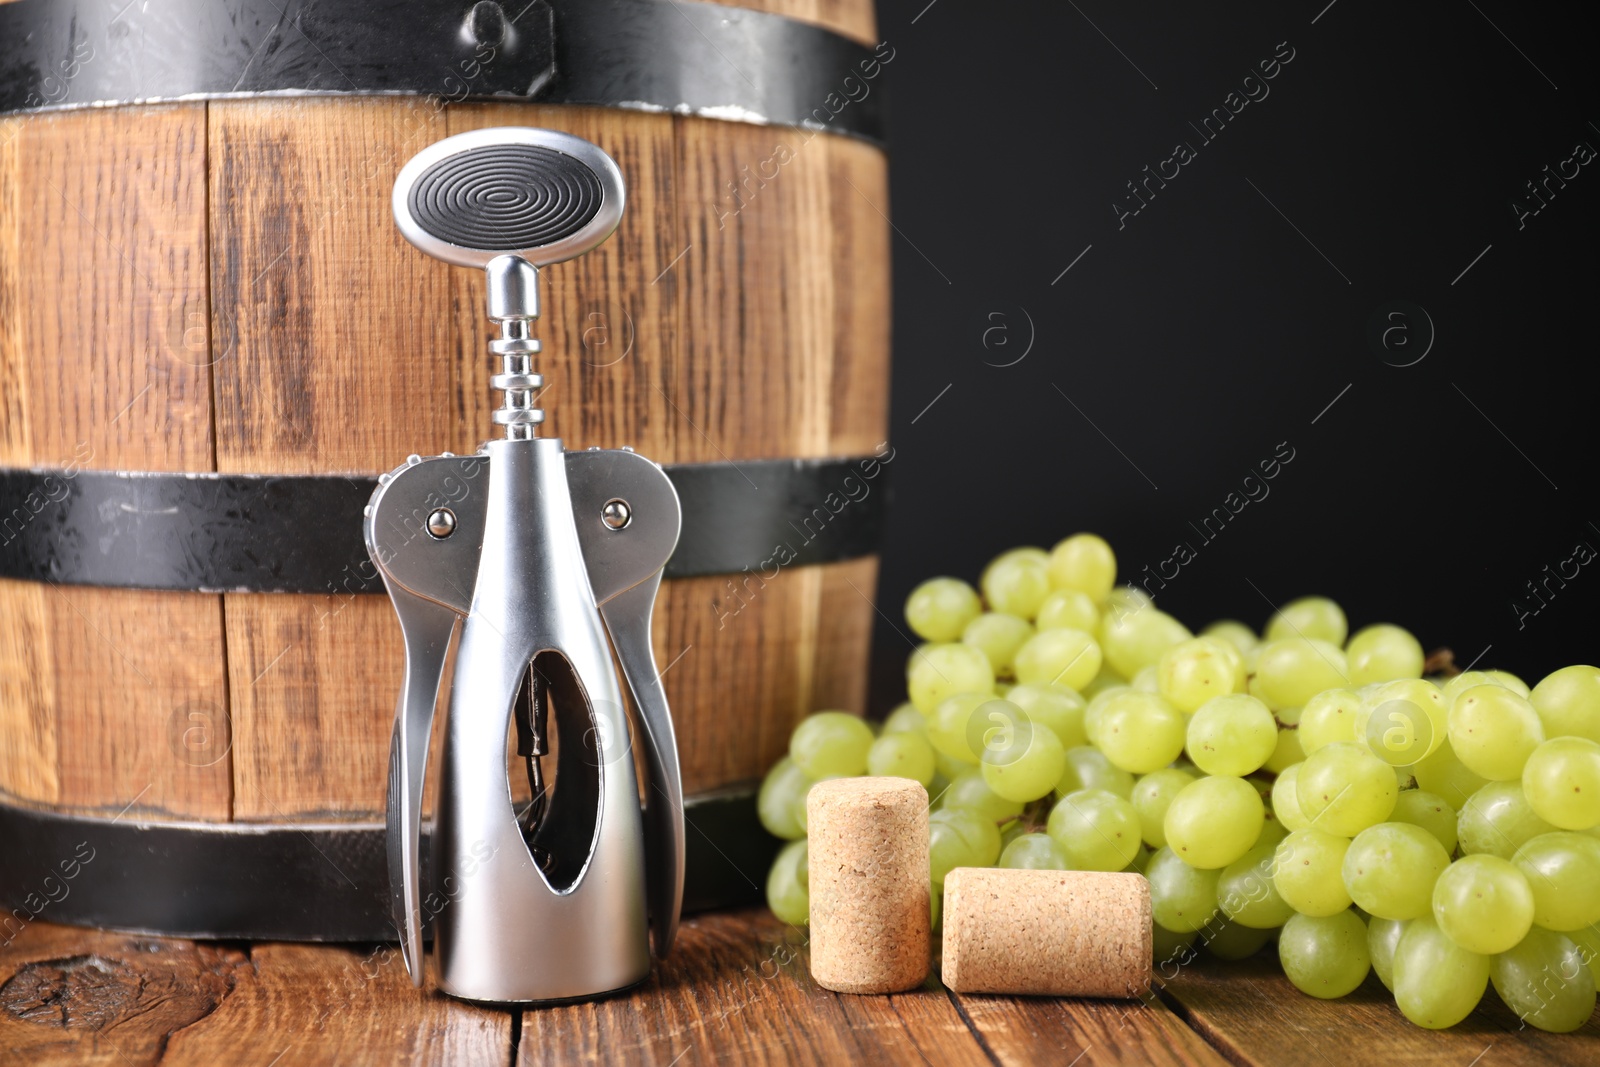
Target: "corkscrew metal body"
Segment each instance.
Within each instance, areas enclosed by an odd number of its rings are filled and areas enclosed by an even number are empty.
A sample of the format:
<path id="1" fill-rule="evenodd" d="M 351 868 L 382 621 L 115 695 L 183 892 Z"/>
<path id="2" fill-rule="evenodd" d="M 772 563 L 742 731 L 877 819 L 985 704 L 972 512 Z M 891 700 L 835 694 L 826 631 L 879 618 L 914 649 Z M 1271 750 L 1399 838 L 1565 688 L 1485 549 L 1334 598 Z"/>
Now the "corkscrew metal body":
<path id="1" fill-rule="evenodd" d="M 671 720 L 651 649 L 651 614 L 665 563 L 676 545 L 682 518 L 676 493 L 660 466 L 626 449 L 567 452 L 559 439 L 539 438 L 541 377 L 533 368 L 540 268 L 582 254 L 607 239 L 625 206 L 623 182 L 614 162 L 592 143 L 555 131 L 501 127 L 455 136 L 427 148 L 401 170 L 392 201 L 398 227 L 424 253 L 486 271 L 488 316 L 499 328 L 488 348 L 500 364 L 490 383 L 505 396 L 492 418 L 505 434 L 470 456 L 417 457 L 382 478 L 364 516 L 367 548 L 384 579 L 405 637 L 406 665 L 391 745 L 387 821 L 392 908 L 408 970 L 422 984 L 424 928 L 433 926 L 439 985 L 450 994 L 485 1002 L 529 1002 L 587 997 L 635 984 L 650 971 L 648 924 L 659 956 L 671 947 L 681 906 L 684 844 L 681 784 Z M 455 650 L 429 872 L 420 866 L 421 802 L 434 712 L 453 641 Z M 526 771 L 532 800 L 520 809 L 512 803 L 507 740 Z M 630 728 L 623 686 L 632 698 L 638 729 Z M 642 753 L 643 785 L 635 773 L 635 742 Z"/>

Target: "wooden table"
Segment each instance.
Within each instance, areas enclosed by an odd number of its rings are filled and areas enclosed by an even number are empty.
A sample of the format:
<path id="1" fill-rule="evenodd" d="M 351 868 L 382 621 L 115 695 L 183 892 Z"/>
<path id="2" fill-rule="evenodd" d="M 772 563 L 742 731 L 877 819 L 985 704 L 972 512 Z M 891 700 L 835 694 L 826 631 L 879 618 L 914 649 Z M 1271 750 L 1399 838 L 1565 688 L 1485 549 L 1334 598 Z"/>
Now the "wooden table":
<path id="1" fill-rule="evenodd" d="M 934 977 L 914 993 L 879 997 L 838 995 L 818 988 L 809 977 L 805 931 L 780 924 L 762 908 L 689 918 L 672 959 L 638 990 L 598 1002 L 517 1012 L 485 1009 L 412 988 L 394 948 L 188 942 L 31 923 L 0 951 L 0 1064 L 202 1065 L 521 1064 L 588 1062 L 659 1065 L 816 1063 L 1274 1065 L 1499 1067 L 1503 1065 L 1600 1064 L 1600 1013 L 1576 1034 L 1552 1035 L 1526 1029 L 1491 995 L 1471 1018 L 1448 1032 L 1428 1032 L 1405 1022 L 1375 978 L 1343 1002 L 1321 1002 L 1293 991 L 1269 954 L 1231 965 L 1202 957 L 1144 1003 L 950 994 Z"/>

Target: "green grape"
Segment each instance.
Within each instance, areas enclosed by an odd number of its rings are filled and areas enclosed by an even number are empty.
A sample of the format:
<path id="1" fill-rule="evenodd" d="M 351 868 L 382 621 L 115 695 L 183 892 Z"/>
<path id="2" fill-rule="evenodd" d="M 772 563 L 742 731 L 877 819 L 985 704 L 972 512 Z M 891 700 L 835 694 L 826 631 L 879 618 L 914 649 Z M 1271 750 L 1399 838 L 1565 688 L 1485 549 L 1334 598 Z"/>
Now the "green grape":
<path id="1" fill-rule="evenodd" d="M 1017 679 L 1021 684 L 1038 685 L 1059 684 L 1078 691 L 1096 676 L 1102 661 L 1101 649 L 1090 634 L 1073 629 L 1053 629 L 1039 632 L 1025 642 L 1016 653 L 1014 668 Z"/>
<path id="2" fill-rule="evenodd" d="M 1197 931 L 1192 930 L 1181 933 L 1168 930 L 1157 923 L 1152 922 L 1152 962 L 1165 978 L 1172 978 L 1195 956 L 1190 947 L 1197 938 Z"/>
<path id="3" fill-rule="evenodd" d="M 1065 772 L 1065 750 L 1059 738 L 1051 729 L 1031 722 L 1025 713 L 1018 709 L 1018 717 L 1011 726 L 988 735 L 981 761 L 981 771 L 984 779 L 997 794 L 1013 801 L 1028 802 L 1048 795 Z"/>
<path id="4" fill-rule="evenodd" d="M 1139 850 L 1135 857 L 1123 871 L 1143 874 L 1154 852 L 1149 846 L 1141 843 Z"/>
<path id="5" fill-rule="evenodd" d="M 1055 791 L 1059 797 L 1081 789 L 1101 789 L 1126 799 L 1131 797 L 1134 781 L 1133 775 L 1115 766 L 1094 746 L 1079 746 L 1065 751 L 1066 767 Z"/>
<path id="6" fill-rule="evenodd" d="M 1098 637 L 1105 659 L 1117 673 L 1130 679 L 1144 667 L 1156 664 L 1167 649 L 1190 638 L 1192 634 L 1176 619 L 1152 606 L 1122 613 L 1112 610 L 1103 614 Z"/>
<path id="7" fill-rule="evenodd" d="M 1311 824 L 1309 819 L 1305 817 L 1298 803 L 1297 780 L 1302 764 L 1296 763 L 1279 773 L 1271 792 L 1271 801 L 1273 812 L 1278 822 L 1286 829 L 1292 832 L 1309 828 Z"/>
<path id="8" fill-rule="evenodd" d="M 929 886 L 930 914 L 930 929 L 933 934 L 941 932 L 943 888 L 942 884 L 930 882 Z"/>
<path id="9" fill-rule="evenodd" d="M 917 733 L 926 735 L 928 728 L 928 719 L 913 705 L 907 702 L 900 705 L 884 720 L 881 730 L 882 736 L 898 733 Z"/>
<path id="10" fill-rule="evenodd" d="M 1505 951 L 1522 940 L 1531 926 L 1534 912 L 1534 898 L 1526 877 L 1519 868 L 1509 861 L 1487 854 L 1465 856 L 1448 867 L 1434 886 L 1432 913 L 1436 924 L 1464 949 L 1486 956 Z"/>
<path id="11" fill-rule="evenodd" d="M 1458 843 L 1457 818 L 1455 811 L 1438 796 L 1421 790 L 1404 790 L 1399 794 L 1394 811 L 1390 814 L 1390 821 L 1418 826 L 1430 833 L 1440 844 L 1447 855 L 1453 854 Z"/>
<path id="12" fill-rule="evenodd" d="M 1386 988 L 1392 992 L 1394 988 L 1393 975 L 1393 956 L 1408 924 L 1407 920 L 1391 920 L 1371 917 L 1368 921 L 1368 946 L 1372 969 Z"/>
<path id="13" fill-rule="evenodd" d="M 1519 782 L 1497 782 L 1486 784 L 1472 795 L 1460 811 L 1457 822 L 1460 849 L 1464 855 L 1488 854 L 1509 860 L 1524 843 L 1540 835 L 1553 832 L 1558 828 L 1538 817 L 1528 803 Z"/>
<path id="14" fill-rule="evenodd" d="M 1149 665 L 1140 669 L 1129 682 L 1129 687 L 1138 692 L 1156 695 L 1160 695 L 1160 690 L 1158 670 L 1156 665 Z"/>
<path id="15" fill-rule="evenodd" d="M 1432 906 L 1434 886 L 1440 876 L 1451 864 L 1449 855 L 1434 836 L 1420 827 L 1398 822 L 1386 822 L 1364 829 L 1351 841 L 1342 864 L 1342 879 L 1354 904 L 1372 916 L 1393 920 L 1408 920 L 1427 913 Z"/>
<path id="16" fill-rule="evenodd" d="M 1600 924 L 1600 839 L 1570 832 L 1555 832 L 1534 837 L 1517 850 L 1512 861 L 1527 879 L 1534 901 L 1533 921 L 1542 928 L 1558 931 L 1573 931 Z"/>
<path id="17" fill-rule="evenodd" d="M 1126 799 L 1103 790 L 1087 789 L 1067 794 L 1052 807 L 1047 826 L 1048 833 L 1061 847 L 1068 860 L 1069 869 L 1113 872 L 1122 870 L 1137 856 L 1141 841 L 1139 816 Z"/>
<path id="18" fill-rule="evenodd" d="M 927 641 L 939 643 L 952 642 L 958 639 L 969 622 L 978 616 L 982 609 L 978 594 L 969 584 L 956 578 L 938 577 L 921 582 L 908 597 L 904 610 L 907 623 L 917 635 Z"/>
<path id="19" fill-rule="evenodd" d="M 1303 762 L 1305 754 L 1302 748 L 1297 729 L 1286 726 L 1278 729 L 1273 752 L 1262 766 L 1263 770 L 1279 775 L 1290 766 Z"/>
<path id="20" fill-rule="evenodd" d="M 923 734 L 905 732 L 885 735 L 875 740 L 869 749 L 867 759 L 867 773 L 876 776 L 892 776 L 912 779 L 926 787 L 931 784 L 936 772 L 935 752 Z"/>
<path id="21" fill-rule="evenodd" d="M 1163 825 L 1169 847 L 1186 862 L 1198 868 L 1211 869 L 1224 867 L 1243 856 L 1260 838 L 1264 819 L 1264 808 L 1259 794 L 1251 784 L 1238 777 L 1213 776 L 1202 778 L 1187 786 L 1170 802 Z"/>
<path id="22" fill-rule="evenodd" d="M 1172 801 L 1182 789 L 1196 780 L 1194 775 L 1178 768 L 1163 768 L 1138 778 L 1133 787 L 1131 802 L 1140 817 L 1143 840 L 1154 848 L 1160 848 L 1167 844 L 1163 827 L 1166 812 Z"/>
<path id="23" fill-rule="evenodd" d="M 1278 730 L 1272 714 L 1262 702 L 1246 694 L 1239 693 L 1215 697 L 1199 708 L 1187 722 L 1186 749 L 1191 760 L 1206 774 L 1239 777 L 1257 771 L 1275 751 L 1278 741 Z"/>
<path id="24" fill-rule="evenodd" d="M 1021 546 L 1006 551 L 995 557 L 987 563 L 982 574 L 986 577 L 990 570 L 999 564 L 1021 559 L 1048 565 L 1049 553 L 1041 547 L 1035 546 Z"/>
<path id="25" fill-rule="evenodd" d="M 1490 681 L 1517 692 L 1521 696 L 1525 698 L 1530 697 L 1531 693 L 1530 687 L 1520 678 L 1512 673 L 1500 670 L 1488 670 L 1484 672 Z"/>
<path id="26" fill-rule="evenodd" d="M 1296 780 L 1296 795 L 1302 813 L 1317 829 L 1350 838 L 1367 827 L 1385 821 L 1393 811 L 1398 796 L 1398 787 L 1394 770 L 1358 742 L 1337 742 L 1323 747 L 1308 757 L 1300 767 Z"/>
<path id="27" fill-rule="evenodd" d="M 804 797 L 813 783 L 794 763 L 790 757 L 785 756 L 770 769 L 762 781 L 757 798 L 758 816 L 763 826 L 773 835 L 786 840 L 794 840 L 805 836 L 805 830 L 796 814 L 804 809 Z"/>
<path id="28" fill-rule="evenodd" d="M 1359 740 L 1355 730 L 1362 704 L 1362 697 L 1351 689 L 1336 688 L 1323 691 L 1312 698 L 1306 703 L 1298 723 L 1299 740 L 1303 751 L 1308 755 L 1333 742 Z"/>
<path id="29" fill-rule="evenodd" d="M 1348 685 L 1345 656 L 1342 650 L 1326 641 L 1297 637 L 1268 641 L 1261 647 L 1253 678 L 1257 688 L 1253 692 L 1272 709 L 1302 707 L 1313 697 L 1324 690 Z"/>
<path id="30" fill-rule="evenodd" d="M 1001 852 L 1000 833 L 994 823 L 969 810 L 944 808 L 929 814 L 930 840 L 930 880 L 941 886 L 949 872 L 958 867 L 992 867 Z"/>
<path id="31" fill-rule="evenodd" d="M 1161 927 L 1176 934 L 1194 933 L 1205 927 L 1219 911 L 1217 888 L 1221 872 L 1217 870 L 1202 870 L 1191 867 L 1175 855 L 1170 848 L 1162 848 L 1151 857 L 1145 872 L 1150 888 L 1153 920 Z"/>
<path id="32" fill-rule="evenodd" d="M 809 917 L 808 841 L 796 840 L 787 845 L 780 851 L 769 872 L 766 884 L 766 895 L 768 906 L 779 920 L 790 925 L 806 925 Z"/>
<path id="33" fill-rule="evenodd" d="M 1212 923 L 1205 932 L 1204 947 L 1216 958 L 1226 961 L 1235 961 L 1247 959 L 1253 956 L 1272 940 L 1275 930 L 1269 929 L 1253 928 L 1236 922 L 1221 920 Z"/>
<path id="34" fill-rule="evenodd" d="M 944 793 L 940 806 L 942 810 L 965 809 L 999 826 L 1017 818 L 1022 813 L 1023 804 L 1000 796 L 991 789 L 979 769 L 969 769 L 952 780 Z"/>
<path id="35" fill-rule="evenodd" d="M 1570 939 L 1560 934 L 1535 928 L 1518 945 L 1495 957 L 1490 966 L 1491 981 L 1501 999 L 1519 1018 L 1541 1030 L 1562 1033 L 1576 1030 L 1589 1020 L 1596 1007 L 1596 985 L 1594 975 L 1586 965 L 1583 950 Z"/>
<path id="36" fill-rule="evenodd" d="M 1600 668 L 1586 665 L 1574 665 L 1560 669 L 1545 677 L 1532 691 L 1530 699 L 1541 719 L 1546 737 L 1577 736 L 1600 742 Z"/>
<path id="37" fill-rule="evenodd" d="M 1242 657 L 1232 645 L 1220 639 L 1199 637 L 1189 639 L 1166 650 L 1157 663 L 1157 683 L 1160 694 L 1181 711 L 1192 712 L 1213 698 L 1243 689 L 1244 679 Z"/>
<path id="38" fill-rule="evenodd" d="M 1491 781 L 1518 780 L 1529 757 L 1545 739 L 1542 723 L 1532 704 L 1525 698 L 1501 686 L 1489 684 L 1466 689 L 1457 696 L 1448 713 L 1448 737 L 1457 758 L 1471 771 Z"/>
<path id="39" fill-rule="evenodd" d="M 1032 832 L 1020 835 L 1003 848 L 997 864 L 1000 868 L 1039 870 L 1068 870 L 1069 866 L 1066 853 L 1052 837 L 1045 833 Z"/>
<path id="40" fill-rule="evenodd" d="M 1274 884 L 1283 900 L 1296 911 L 1310 916 L 1329 916 L 1345 910 L 1353 902 L 1342 880 L 1342 868 L 1350 841 L 1314 828 L 1291 832 L 1278 846 L 1274 858 L 1273 876 Z"/>
<path id="41" fill-rule="evenodd" d="M 986 654 L 971 646 L 958 643 L 925 645 L 913 653 L 908 669 L 908 691 L 911 701 L 923 714 L 928 715 L 945 699 L 956 693 L 992 693 L 994 684 L 994 674 Z"/>
<path id="42" fill-rule="evenodd" d="M 1037 614 L 1045 599 L 1051 591 L 1051 580 L 1047 564 L 1029 555 L 1008 555 L 995 560 L 985 571 L 980 582 L 984 598 L 992 611 L 1001 612 L 1031 621 Z"/>
<path id="43" fill-rule="evenodd" d="M 1408 630 L 1389 624 L 1376 624 L 1364 628 L 1352 637 L 1346 649 L 1350 685 L 1357 687 L 1376 682 L 1421 677 L 1425 666 L 1425 655 L 1419 642 Z"/>
<path id="44" fill-rule="evenodd" d="M 1487 784 L 1486 780 L 1467 769 L 1456 757 L 1450 745 L 1445 744 L 1413 765 L 1412 770 L 1419 788 L 1438 796 L 1460 812 L 1472 796 Z"/>
<path id="45" fill-rule="evenodd" d="M 1587 960 L 1588 966 L 1597 983 L 1600 983 L 1600 925 L 1592 925 L 1578 930 L 1565 931 L 1564 935 L 1570 939 L 1579 947 L 1581 955 Z"/>
<path id="46" fill-rule="evenodd" d="M 1154 605 L 1154 598 L 1145 590 L 1131 583 L 1111 589 L 1099 604 L 1103 621 L 1109 614 L 1121 617 L 1139 612 Z"/>
<path id="47" fill-rule="evenodd" d="M 928 736 L 930 743 L 934 743 L 936 755 L 936 780 L 941 777 L 945 779 L 946 785 L 957 777 L 974 769 L 974 764 L 970 762 L 953 758 L 938 749 L 937 745 L 934 741 L 931 726 Z"/>
<path id="48" fill-rule="evenodd" d="M 1114 689 L 1127 687 L 1127 682 L 1103 661 L 1101 668 L 1094 679 L 1081 691 L 1081 695 L 1087 700 L 1091 699 L 1103 692 Z"/>
<path id="49" fill-rule="evenodd" d="M 1443 683 L 1442 693 L 1446 707 L 1451 706 L 1458 695 L 1468 689 L 1480 685 L 1496 685 L 1507 688 L 1500 679 L 1485 671 L 1472 670 L 1464 672 L 1449 679 Z"/>
<path id="50" fill-rule="evenodd" d="M 1100 722 L 1107 707 L 1121 694 L 1140 692 L 1125 684 L 1105 688 L 1088 700 L 1084 715 L 1084 730 L 1089 744 L 1098 744 Z"/>
<path id="51" fill-rule="evenodd" d="M 1522 776 L 1523 789 L 1529 804 L 1539 816 L 1560 829 L 1585 830 L 1600 823 L 1600 743 L 1585 738 L 1568 736 L 1554 738 L 1543 743 L 1528 758 Z"/>
<path id="52" fill-rule="evenodd" d="M 1015 654 L 1034 633 L 1034 627 L 1026 619 L 998 612 L 986 612 L 973 618 L 959 636 L 962 643 L 977 648 L 986 655 L 996 678 L 1013 677 Z"/>
<path id="53" fill-rule="evenodd" d="M 1324 999 L 1341 998 L 1358 988 L 1370 970 L 1367 927 L 1355 912 L 1347 909 L 1329 915 L 1317 916 L 1298 914 L 1291 917 L 1280 931 L 1278 945 L 1280 962 L 1286 976 L 1296 988 L 1309 995 Z"/>
<path id="54" fill-rule="evenodd" d="M 1223 619 L 1212 623 L 1202 631 L 1201 636 L 1215 637 L 1226 641 L 1242 654 L 1248 652 L 1261 642 L 1254 631 L 1244 623 L 1229 619 Z"/>
<path id="55" fill-rule="evenodd" d="M 1084 723 L 1086 708 L 1085 701 L 1077 692 L 1062 686 L 1015 685 L 1005 697 L 1024 711 L 1033 723 L 1047 727 L 1054 732 L 1065 748 L 1075 747 L 1089 743 Z"/>
<path id="56" fill-rule="evenodd" d="M 973 743 L 981 740 L 990 723 L 980 710 L 996 699 L 987 693 L 965 692 L 954 694 L 942 701 L 934 710 L 928 721 L 928 738 L 937 753 L 961 764 L 969 765 L 977 763 L 981 755 L 981 749 Z M 941 767 L 948 776 L 948 769 Z"/>
<path id="57" fill-rule="evenodd" d="M 1099 603 L 1110 594 L 1116 578 L 1116 559 L 1111 547 L 1100 537 L 1087 533 L 1079 533 L 1065 539 L 1055 545 L 1050 554 L 1048 568 L 1050 581 L 1055 588 L 1078 590 Z"/>
<path id="58" fill-rule="evenodd" d="M 1426 679 L 1400 679 L 1363 689 L 1363 699 L 1355 724 L 1356 741 L 1363 743 L 1384 762 L 1397 767 L 1415 764 L 1443 746 L 1448 734 L 1448 707 L 1439 688 Z"/>
<path id="59" fill-rule="evenodd" d="M 1095 599 L 1083 592 L 1075 589 L 1060 588 L 1051 593 L 1040 606 L 1036 620 L 1037 629 L 1042 630 L 1063 628 L 1081 630 L 1092 634 L 1098 631 L 1100 615 Z"/>
<path id="60" fill-rule="evenodd" d="M 843 711 L 822 711 L 810 715 L 798 724 L 791 735 L 789 754 L 797 767 L 810 778 L 853 776 L 865 773 L 867 765 L 867 753 L 874 740 L 871 727 L 859 717 Z"/>
<path id="61" fill-rule="evenodd" d="M 1465 1019 L 1479 1003 L 1487 987 L 1490 965 L 1489 958 L 1461 947 L 1437 925 L 1431 916 L 1423 916 L 1409 922 L 1394 951 L 1392 966 L 1393 988 L 1397 1005 L 1409 1021 L 1429 1029 L 1445 1029 Z"/>
<path id="62" fill-rule="evenodd" d="M 1348 635 L 1348 626 L 1345 614 L 1337 603 L 1325 597 L 1309 596 L 1293 601 L 1280 608 L 1268 622 L 1264 631 L 1264 639 L 1269 642 L 1291 637 L 1316 638 L 1342 647 Z"/>
<path id="63" fill-rule="evenodd" d="M 1295 912 L 1277 890 L 1273 877 L 1277 842 L 1259 842 L 1243 856 L 1223 869 L 1217 885 L 1217 895 L 1221 911 L 1237 924 L 1260 929 L 1272 929 L 1282 926 Z"/>
<path id="64" fill-rule="evenodd" d="M 1097 719 L 1096 733 L 1098 747 L 1115 766 L 1134 774 L 1146 774 L 1171 764 L 1184 750 L 1185 717 L 1157 694 L 1131 691 L 1114 696 L 1105 703 Z"/>

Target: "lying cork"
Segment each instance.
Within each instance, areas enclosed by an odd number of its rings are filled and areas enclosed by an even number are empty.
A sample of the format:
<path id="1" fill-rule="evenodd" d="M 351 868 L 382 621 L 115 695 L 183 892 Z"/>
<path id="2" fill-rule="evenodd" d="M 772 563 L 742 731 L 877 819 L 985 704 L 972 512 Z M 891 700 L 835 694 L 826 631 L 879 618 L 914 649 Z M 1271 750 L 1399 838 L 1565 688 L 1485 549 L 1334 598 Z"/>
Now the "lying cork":
<path id="1" fill-rule="evenodd" d="M 1152 958 L 1152 918 L 1148 881 L 1140 874 L 1041 870 L 960 868 L 951 871 L 944 883 L 942 981 L 955 992 L 1027 994 L 1120 998 L 1140 996 L 1150 986 Z"/>
<path id="2" fill-rule="evenodd" d="M 924 983 L 930 967 L 929 838 L 927 790 L 915 780 L 893 777 L 858 777 L 821 781 L 812 787 L 807 798 L 811 971 L 818 984 L 833 991 L 852 993 L 892 993 L 914 988 Z"/>

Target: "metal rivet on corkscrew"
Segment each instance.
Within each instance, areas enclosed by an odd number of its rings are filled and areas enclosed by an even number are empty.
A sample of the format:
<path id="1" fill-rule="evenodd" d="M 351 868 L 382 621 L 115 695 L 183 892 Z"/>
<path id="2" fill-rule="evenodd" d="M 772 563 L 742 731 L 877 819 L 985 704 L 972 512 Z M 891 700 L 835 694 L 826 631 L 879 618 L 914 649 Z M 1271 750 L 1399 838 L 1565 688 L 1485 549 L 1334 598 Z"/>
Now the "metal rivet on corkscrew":
<path id="1" fill-rule="evenodd" d="M 606 502 L 602 509 L 602 519 L 606 526 L 613 530 L 621 530 L 628 526 L 632 520 L 632 512 L 628 503 L 624 500 L 614 498 Z"/>
<path id="2" fill-rule="evenodd" d="M 436 539 L 442 539 L 448 537 L 456 530 L 456 519 L 454 513 L 447 508 L 438 508 L 429 515 L 427 526 L 429 534 Z"/>
<path id="3" fill-rule="evenodd" d="M 557 131 L 497 127 L 451 137 L 422 151 L 400 171 L 393 194 L 394 219 L 410 243 L 439 260 L 483 269 L 495 371 L 488 384 L 505 395 L 492 420 L 505 434 L 470 456 L 415 457 L 382 478 L 364 517 L 368 551 L 385 580 L 405 640 L 406 664 L 392 738 L 387 819 L 392 908 L 407 967 L 421 984 L 423 930 L 433 928 L 439 986 L 453 995 L 486 1002 L 531 1002 L 597 995 L 634 984 L 649 975 L 651 930 L 658 956 L 666 953 L 676 929 L 682 899 L 684 840 L 681 781 L 670 716 L 651 648 L 650 621 L 664 566 L 676 546 L 682 515 L 676 492 L 660 466 L 625 449 L 566 452 L 560 440 L 537 435 L 545 415 L 535 402 L 545 380 L 535 369 L 540 268 L 583 254 L 608 239 L 622 216 L 625 197 L 621 173 L 608 155 L 587 141 Z M 429 869 L 421 869 L 421 801 L 433 715 L 452 646 L 455 650 Z M 527 800 L 512 802 L 511 763 L 526 771 Z M 642 779 L 635 774 L 634 744 L 643 752 Z M 625 692 L 637 711 L 634 727 L 624 707 Z"/>

